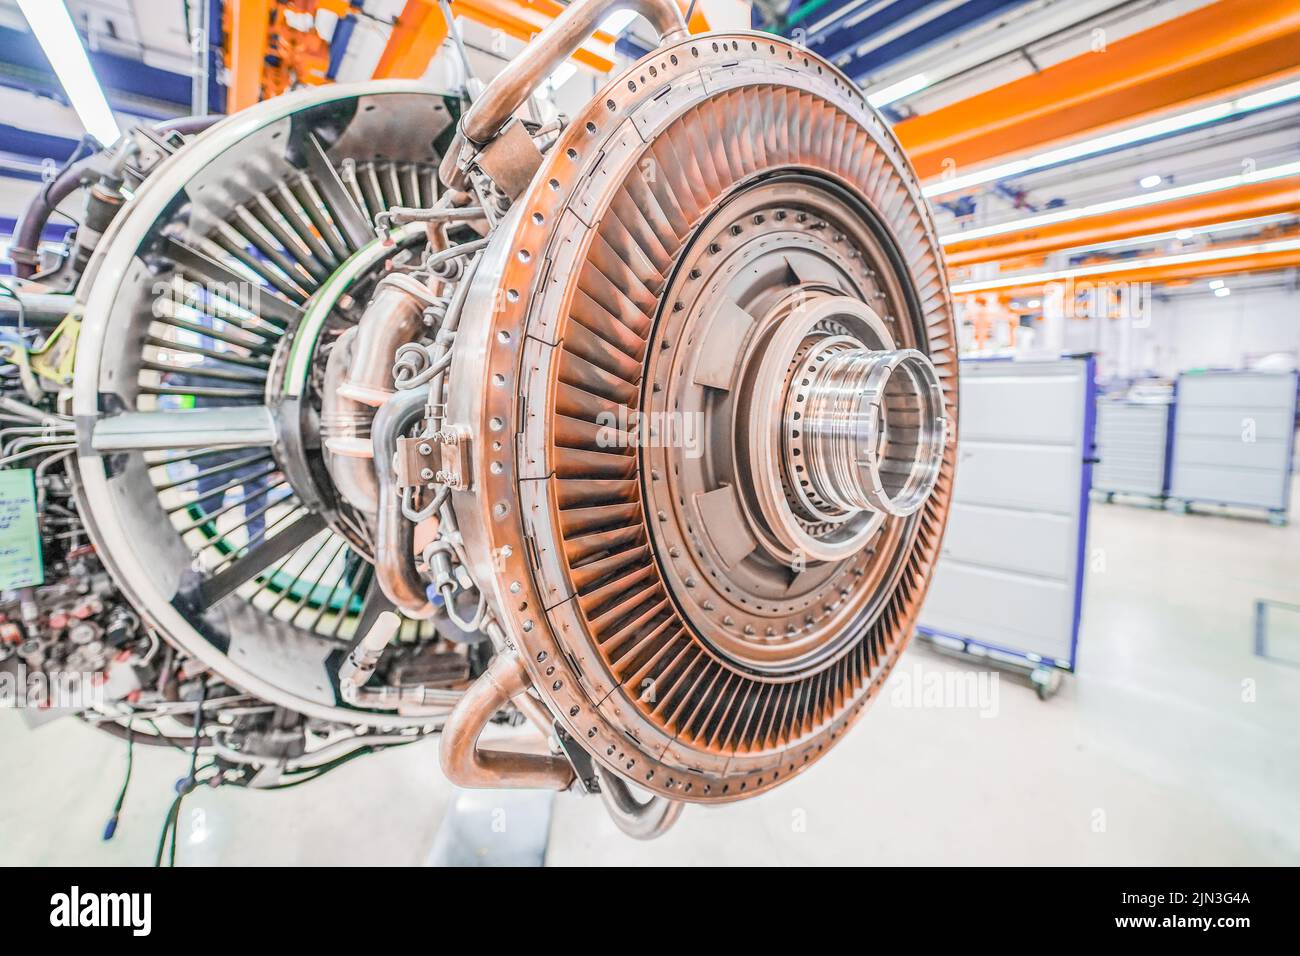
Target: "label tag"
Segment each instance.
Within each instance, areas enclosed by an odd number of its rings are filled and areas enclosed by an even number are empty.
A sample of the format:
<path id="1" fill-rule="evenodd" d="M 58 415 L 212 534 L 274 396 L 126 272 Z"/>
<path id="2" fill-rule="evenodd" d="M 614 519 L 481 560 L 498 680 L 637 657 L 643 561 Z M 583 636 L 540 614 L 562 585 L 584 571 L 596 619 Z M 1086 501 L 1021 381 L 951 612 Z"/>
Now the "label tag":
<path id="1" fill-rule="evenodd" d="M 31 469 L 0 470 L 0 590 L 8 590 L 44 584 L 43 562 L 36 504 L 34 473 Z"/>

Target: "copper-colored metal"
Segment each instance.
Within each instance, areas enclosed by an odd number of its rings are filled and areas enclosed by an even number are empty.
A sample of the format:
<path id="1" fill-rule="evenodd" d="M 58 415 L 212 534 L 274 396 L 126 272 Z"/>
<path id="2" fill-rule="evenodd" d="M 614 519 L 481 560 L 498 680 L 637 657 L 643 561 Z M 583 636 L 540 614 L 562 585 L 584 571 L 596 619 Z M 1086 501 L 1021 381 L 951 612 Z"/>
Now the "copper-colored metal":
<path id="1" fill-rule="evenodd" d="M 444 726 L 439 751 L 441 767 L 448 780 L 458 786 L 470 788 L 529 788 L 555 790 L 567 790 L 575 780 L 574 770 L 566 759 L 547 755 L 481 748 L 477 741 L 492 717 L 508 703 L 526 695 L 532 681 L 514 654 L 502 653 L 496 656 L 489 667 L 464 694 L 452 711 Z"/>
<path id="2" fill-rule="evenodd" d="M 472 434 L 473 488 L 451 495 L 467 565 L 560 729 L 589 752 L 600 768 L 670 800 L 713 802 L 751 797 L 802 771 L 839 738 L 881 686 L 908 640 L 937 554 L 951 494 L 954 448 L 945 444 L 932 494 L 913 514 L 881 514 L 853 554 L 784 564 L 781 551 L 712 539 L 734 527 L 761 527 L 761 508 L 739 493 L 749 476 L 723 473 L 747 457 L 728 448 L 774 418 L 746 401 L 743 374 L 760 330 L 781 328 L 798 297 L 829 292 L 867 305 L 885 332 L 857 336 L 864 349 L 915 349 L 934 367 L 946 420 L 956 424 L 956 344 L 939 243 L 915 178 L 895 139 L 855 86 L 827 63 L 775 37 L 716 34 L 668 45 L 639 62 L 578 113 L 502 222 L 478 262 L 450 370 L 445 421 Z M 693 410 L 706 416 L 704 467 L 679 444 L 641 440 L 660 414 Z"/>
<path id="3" fill-rule="evenodd" d="M 397 351 L 402 344 L 416 340 L 423 327 L 423 302 L 411 292 L 387 279 L 381 282 L 355 329 L 346 331 L 339 339 L 326 364 L 326 384 L 322 394 L 321 431 L 327 455 L 326 462 L 338 490 L 359 512 L 370 517 L 373 526 L 380 496 L 374 470 L 370 431 L 376 409 L 394 394 L 392 369 Z"/>

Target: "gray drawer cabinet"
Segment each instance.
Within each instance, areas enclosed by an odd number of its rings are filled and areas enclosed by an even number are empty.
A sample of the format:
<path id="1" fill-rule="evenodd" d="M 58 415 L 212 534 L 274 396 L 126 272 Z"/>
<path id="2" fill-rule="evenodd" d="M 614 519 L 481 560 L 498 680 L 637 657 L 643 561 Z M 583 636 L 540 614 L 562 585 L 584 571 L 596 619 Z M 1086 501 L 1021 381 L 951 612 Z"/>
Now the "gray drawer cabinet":
<path id="1" fill-rule="evenodd" d="M 938 566 L 917 626 L 921 634 L 961 644 L 965 649 L 982 648 L 1001 659 L 1013 658 L 1056 670 L 1073 671 L 1079 631 L 1093 442 L 1094 364 L 1090 355 L 1047 361 L 962 360 L 958 457 L 952 503 Z"/>
<path id="2" fill-rule="evenodd" d="M 1168 402 L 1140 402 L 1122 399 L 1100 399 L 1097 410 L 1097 464 L 1094 470 L 1094 489 L 1109 494 L 1130 494 L 1162 499 L 1166 493 L 1168 455 L 1173 404 Z"/>
<path id="3" fill-rule="evenodd" d="M 1185 507 L 1200 503 L 1268 510 L 1274 521 L 1284 521 L 1288 509 L 1296 414 L 1297 381 L 1295 372 L 1209 371 L 1182 374 L 1178 381 L 1170 489 L 1169 496 Z"/>

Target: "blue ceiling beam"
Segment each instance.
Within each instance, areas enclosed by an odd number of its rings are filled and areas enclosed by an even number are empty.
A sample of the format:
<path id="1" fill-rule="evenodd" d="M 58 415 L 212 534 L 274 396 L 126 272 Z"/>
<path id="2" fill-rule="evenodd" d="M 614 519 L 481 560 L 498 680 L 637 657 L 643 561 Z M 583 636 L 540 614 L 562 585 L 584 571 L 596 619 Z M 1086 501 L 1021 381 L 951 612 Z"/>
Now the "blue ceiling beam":
<path id="1" fill-rule="evenodd" d="M 1021 4 L 1026 0 L 968 0 L 964 4 L 921 25 L 915 29 L 856 58 L 843 67 L 845 73 L 857 82 L 888 64 L 932 45 L 952 35 L 974 26 L 1008 8 Z"/>
<path id="2" fill-rule="evenodd" d="M 648 55 L 650 51 L 625 34 L 616 38 L 615 43 L 615 49 L 617 53 L 633 60 L 639 60 Z"/>
<path id="3" fill-rule="evenodd" d="M 42 233 L 42 241 L 60 242 L 64 240 L 73 227 L 71 224 L 62 223 L 58 224 L 47 224 Z M 11 217 L 0 217 L 0 241 L 8 241 L 12 236 L 17 224 L 16 219 Z"/>
<path id="4" fill-rule="evenodd" d="M 208 0 L 209 10 L 209 31 L 206 54 L 208 69 L 208 114 L 226 113 L 226 89 L 218 80 L 223 64 L 222 50 L 225 42 L 223 27 L 223 0 Z M 346 20 L 351 21 L 345 40 L 350 37 L 352 28 L 355 24 L 355 17 L 349 16 Z M 186 113 L 195 112 L 190 106 L 193 100 L 188 100 Z M 331 69 L 335 69 L 332 52 L 331 50 Z M 360 1 L 355 6 L 360 7 Z"/>
<path id="5" fill-rule="evenodd" d="M 78 140 L 28 130 L 6 124 L 0 124 L 0 151 L 41 165 L 46 160 L 51 160 L 60 168 L 76 150 L 79 144 Z"/>
<path id="6" fill-rule="evenodd" d="M 849 27 L 841 27 L 839 20 L 808 38 L 807 45 L 810 50 L 827 59 L 832 60 L 843 52 L 850 51 L 872 36 L 893 28 L 913 15 L 934 4 L 940 0 L 895 0 L 886 7 Z M 846 18 L 850 19 L 860 11 L 855 11 Z"/>
<path id="7" fill-rule="evenodd" d="M 358 20 L 354 15 L 349 14 L 338 21 L 328 47 L 328 68 L 326 72 L 327 78 L 333 81 L 337 81 L 337 75 Z"/>
<path id="8" fill-rule="evenodd" d="M 163 119 L 190 113 L 191 81 L 189 73 L 175 73 L 120 56 L 100 51 L 90 51 L 88 55 L 98 79 L 112 107 L 153 119 Z M 63 99 L 61 86 L 40 45 L 30 33 L 0 26 L 0 62 L 18 68 L 27 75 L 21 78 L 0 76 L 0 83 L 15 88 L 24 89 Z M 150 101 L 158 107 L 151 110 Z"/>

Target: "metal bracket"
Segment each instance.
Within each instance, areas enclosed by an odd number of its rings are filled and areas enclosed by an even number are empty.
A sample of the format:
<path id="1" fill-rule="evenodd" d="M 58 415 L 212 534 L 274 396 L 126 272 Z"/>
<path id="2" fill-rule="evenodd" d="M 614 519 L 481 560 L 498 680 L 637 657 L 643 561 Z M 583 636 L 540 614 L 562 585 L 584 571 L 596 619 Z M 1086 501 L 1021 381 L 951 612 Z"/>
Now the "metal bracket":
<path id="1" fill-rule="evenodd" d="M 591 755 L 565 730 L 558 721 L 554 723 L 553 733 L 561 748 L 575 770 L 577 784 L 582 791 L 589 794 L 600 792 L 600 784 Z"/>
<path id="2" fill-rule="evenodd" d="M 495 184 L 508 197 L 513 200 L 526 190 L 543 161 L 543 156 L 522 121 L 514 119 L 504 127 L 498 135 L 478 152 L 473 161 Z"/>
<path id="3" fill-rule="evenodd" d="M 441 484 L 455 491 L 469 490 L 471 482 L 470 436 L 468 430 L 460 426 L 452 426 L 431 436 L 398 438 L 395 467 L 398 487 L 414 487 Z"/>

